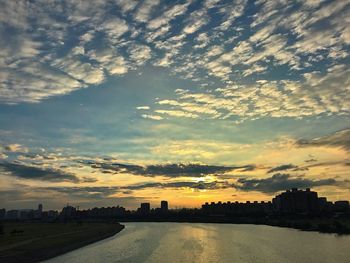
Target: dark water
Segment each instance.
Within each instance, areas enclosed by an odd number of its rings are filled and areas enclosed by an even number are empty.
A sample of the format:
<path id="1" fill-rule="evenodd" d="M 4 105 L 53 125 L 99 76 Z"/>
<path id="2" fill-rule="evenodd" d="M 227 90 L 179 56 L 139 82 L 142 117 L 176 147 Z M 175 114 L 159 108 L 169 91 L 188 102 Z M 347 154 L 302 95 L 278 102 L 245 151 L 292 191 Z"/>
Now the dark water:
<path id="1" fill-rule="evenodd" d="M 322 234 L 314 232 L 303 232 L 292 229 L 264 226 L 219 224 L 164 223 L 126 223 L 126 228 L 114 237 L 109 238 L 47 261 L 51 263 L 64 262 L 76 263 L 105 262 L 212 262 L 265 262 L 269 263 L 296 262 L 316 263 L 325 262 L 350 262 L 350 236 L 338 236 L 331 234 Z"/>

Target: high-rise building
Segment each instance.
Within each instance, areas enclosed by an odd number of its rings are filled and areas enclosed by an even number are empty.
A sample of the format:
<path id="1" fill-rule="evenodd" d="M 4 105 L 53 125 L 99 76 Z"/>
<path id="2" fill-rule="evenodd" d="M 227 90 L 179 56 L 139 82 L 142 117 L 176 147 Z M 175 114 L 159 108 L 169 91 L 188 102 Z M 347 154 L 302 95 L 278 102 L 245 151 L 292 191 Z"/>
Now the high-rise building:
<path id="1" fill-rule="evenodd" d="M 0 209 L 0 220 L 5 218 L 6 213 L 6 209 L 2 208 L 4 209 Z"/>
<path id="2" fill-rule="evenodd" d="M 72 218 L 76 216 L 76 208 L 68 205 L 67 203 L 67 206 L 63 208 L 60 214 L 61 217 L 67 219 Z"/>
<path id="3" fill-rule="evenodd" d="M 139 210 L 141 214 L 149 214 L 150 212 L 150 203 L 141 203 L 140 209 Z"/>
<path id="4" fill-rule="evenodd" d="M 161 212 L 163 213 L 167 213 L 168 211 L 168 202 L 164 200 L 162 201 L 161 202 Z"/>
<path id="5" fill-rule="evenodd" d="M 319 201 L 318 197 L 317 192 L 311 191 L 309 187 L 305 191 L 301 190 L 296 189 L 298 188 L 293 188 L 292 190 L 288 190 L 273 198 L 273 204 L 275 211 L 282 213 L 315 213 L 319 211 Z"/>

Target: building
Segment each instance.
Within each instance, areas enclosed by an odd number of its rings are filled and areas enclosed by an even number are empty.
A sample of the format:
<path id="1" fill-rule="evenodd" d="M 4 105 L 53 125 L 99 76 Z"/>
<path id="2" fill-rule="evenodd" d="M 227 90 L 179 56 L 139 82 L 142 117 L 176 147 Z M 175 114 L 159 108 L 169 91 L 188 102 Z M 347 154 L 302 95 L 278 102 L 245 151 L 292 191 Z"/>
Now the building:
<path id="1" fill-rule="evenodd" d="M 49 210 L 48 212 L 47 210 L 47 217 L 52 219 L 56 219 L 58 216 L 58 211 L 53 210 Z"/>
<path id="2" fill-rule="evenodd" d="M 304 191 L 296 188 L 292 188 L 292 189 L 282 193 L 273 198 L 273 207 L 276 212 L 284 214 L 299 214 L 297 213 L 306 214 L 311 214 L 319 212 L 319 200 L 317 192 L 311 191 L 309 187 Z"/>
<path id="3" fill-rule="evenodd" d="M 16 220 L 19 219 L 20 215 L 20 214 L 19 210 L 8 210 L 6 214 L 6 219 L 12 220 Z"/>
<path id="4" fill-rule="evenodd" d="M 71 206 L 67 205 L 67 206 L 63 208 L 60 214 L 61 217 L 65 219 L 67 219 L 74 218 L 76 215 L 76 208 L 75 208 Z"/>
<path id="5" fill-rule="evenodd" d="M 35 214 L 33 209 L 24 209 L 20 210 L 19 214 L 19 218 L 22 220 L 28 220 L 33 219 L 33 218 Z"/>
<path id="6" fill-rule="evenodd" d="M 167 213 L 168 211 L 168 202 L 163 200 L 162 202 L 161 200 L 161 212 L 163 213 Z"/>
<path id="7" fill-rule="evenodd" d="M 223 202 L 219 201 L 218 203 L 212 202 L 210 204 L 207 202 L 202 205 L 202 213 L 209 215 L 226 215 L 230 216 L 243 215 L 250 215 L 267 214 L 271 213 L 272 209 L 272 203 L 263 201 L 261 202 L 256 201 L 252 202 L 248 201 L 244 203 L 238 202 Z"/>
<path id="8" fill-rule="evenodd" d="M 139 209 L 139 212 L 144 215 L 147 214 L 151 213 L 150 212 L 150 203 L 141 203 L 141 205 Z"/>
<path id="9" fill-rule="evenodd" d="M 6 209 L 2 208 L 4 209 L 0 209 L 0 220 L 5 219 L 6 213 Z"/>
<path id="10" fill-rule="evenodd" d="M 349 211 L 349 201 L 337 201 L 335 202 L 334 203 L 334 211 L 337 212 L 345 212 Z"/>
<path id="11" fill-rule="evenodd" d="M 38 204 L 38 209 L 34 211 L 34 218 L 37 219 L 41 219 L 43 214 L 43 206 L 42 204 Z"/>

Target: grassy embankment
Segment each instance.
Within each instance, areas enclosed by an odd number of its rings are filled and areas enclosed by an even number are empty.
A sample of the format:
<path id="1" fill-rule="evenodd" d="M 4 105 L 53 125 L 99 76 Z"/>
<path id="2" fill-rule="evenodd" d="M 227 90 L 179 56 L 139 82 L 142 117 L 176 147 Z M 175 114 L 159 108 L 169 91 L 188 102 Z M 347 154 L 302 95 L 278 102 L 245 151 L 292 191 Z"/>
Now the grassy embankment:
<path id="1" fill-rule="evenodd" d="M 3 234 L 0 233 L 0 262 L 4 263 L 21 262 L 25 262 L 29 263 L 51 258 L 78 248 L 97 241 L 115 235 L 125 227 L 117 223 L 44 223 L 33 223 L 7 222 L 2 224 Z"/>

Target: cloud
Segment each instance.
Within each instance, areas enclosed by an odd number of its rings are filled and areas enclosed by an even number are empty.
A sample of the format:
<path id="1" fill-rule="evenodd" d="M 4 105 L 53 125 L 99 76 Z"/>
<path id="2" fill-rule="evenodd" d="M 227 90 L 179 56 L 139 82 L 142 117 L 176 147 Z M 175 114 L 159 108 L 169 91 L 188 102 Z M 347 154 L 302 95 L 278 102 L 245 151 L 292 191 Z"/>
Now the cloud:
<path id="1" fill-rule="evenodd" d="M 347 91 L 350 81 L 350 71 L 343 65 L 338 65 L 329 69 L 327 74 L 322 75 L 315 73 L 305 74 L 305 81 L 276 81 L 270 82 L 261 80 L 252 85 L 245 86 L 233 85 L 231 87 L 219 88 L 214 91 L 209 89 L 196 92 L 188 92 L 181 94 L 176 94 L 177 99 L 165 99 L 157 103 L 161 106 L 155 107 L 154 112 L 166 114 L 172 117 L 178 117 L 212 119 L 225 119 L 229 118 L 250 119 L 256 119 L 265 117 L 282 118 L 301 118 L 311 116 L 334 115 L 349 115 L 350 98 Z M 335 85 L 341 81 L 345 85 Z M 213 65 L 213 68 L 218 69 L 219 65 Z M 210 62 L 207 66 L 211 67 Z"/>
<path id="2" fill-rule="evenodd" d="M 260 179 L 255 179 L 239 178 L 234 185 L 236 189 L 244 191 L 257 191 L 270 194 L 271 193 L 275 193 L 279 191 L 283 191 L 287 189 L 296 188 L 307 188 L 321 186 L 331 186 L 339 184 L 335 179 L 331 178 L 316 180 L 312 179 L 308 179 L 301 177 L 293 177 L 288 174 L 277 173 L 268 178 Z"/>
<path id="3" fill-rule="evenodd" d="M 151 175 L 165 175 L 171 177 L 189 176 L 194 177 L 200 177 L 208 174 L 223 173 L 232 170 L 232 167 L 220 166 L 209 165 L 191 164 L 166 164 L 164 165 L 150 165 L 145 168 L 144 174 Z"/>
<path id="4" fill-rule="evenodd" d="M 133 10 L 134 10 L 134 9 L 137 5 L 139 1 L 137 0 L 116 0 L 117 5 L 119 6 L 124 14 Z"/>
<path id="5" fill-rule="evenodd" d="M 338 131 L 332 134 L 312 139 L 302 139 L 297 141 L 297 145 L 300 147 L 312 147 L 323 146 L 336 147 L 340 147 L 348 151 L 350 150 L 350 129 L 346 129 L 344 130 Z"/>
<path id="6" fill-rule="evenodd" d="M 131 1 L 122 0 L 110 1 L 60 1 L 56 2 L 18 1 L 5 1 L 0 11 L 0 103 L 13 104 L 25 102 L 36 103 L 47 98 L 64 94 L 93 85 L 101 85 L 110 75 L 123 76 L 132 70 L 141 70 L 146 64 L 168 68 L 170 74 L 182 79 L 193 80 L 194 86 L 188 94 L 179 94 L 161 100 L 176 101 L 178 105 L 156 104 L 149 112 L 142 112 L 142 117 L 155 120 L 175 118 L 244 120 L 270 117 L 275 118 L 299 118 L 330 115 L 349 115 L 350 103 L 349 87 L 350 83 L 350 72 L 347 61 L 350 39 L 349 22 L 350 10 L 348 1 L 309 1 L 289 3 L 286 7 L 281 1 L 260 1 L 258 5 L 246 0 L 233 1 L 161 1 L 157 0 Z"/>
<path id="7" fill-rule="evenodd" d="M 63 193 L 76 198 L 99 199 L 108 198 L 115 194 L 119 191 L 119 187 L 99 186 L 96 186 L 92 187 L 47 187 L 42 189 Z"/>
<path id="8" fill-rule="evenodd" d="M 119 38 L 129 30 L 129 26 L 127 24 L 124 20 L 117 17 L 114 17 L 104 21 L 101 25 L 99 25 L 97 29 L 105 33 L 109 36 L 109 40 L 112 40 L 112 42 L 114 42 L 113 40 L 118 40 Z"/>
<path id="9" fill-rule="evenodd" d="M 197 31 L 206 24 L 208 23 L 208 18 L 206 14 L 206 11 L 201 9 L 191 13 L 188 20 L 187 19 L 187 24 L 185 25 L 183 29 L 183 33 L 188 35 L 191 34 L 195 33 Z"/>
<path id="10" fill-rule="evenodd" d="M 134 19 L 139 22 L 144 22 L 148 21 L 152 12 L 155 7 L 159 5 L 160 1 L 158 0 L 144 0 L 143 2 L 138 8 L 135 14 L 134 15 Z"/>
<path id="11" fill-rule="evenodd" d="M 139 106 L 135 108 L 138 110 L 148 110 L 151 108 L 148 106 Z"/>
<path id="12" fill-rule="evenodd" d="M 164 118 L 158 115 L 153 115 L 145 114 L 140 115 L 143 117 L 141 118 L 156 120 L 161 120 Z"/>
<path id="13" fill-rule="evenodd" d="M 178 16 L 183 15 L 186 11 L 191 1 L 187 1 L 186 3 L 182 4 L 178 4 L 171 7 L 166 10 L 162 15 L 151 20 L 149 22 L 147 25 L 148 28 L 153 29 L 157 29 L 163 26 L 168 25 L 169 22 Z"/>
<path id="14" fill-rule="evenodd" d="M 5 79 L 0 79 L 0 84 L 2 87 L 0 90 L 0 102 L 11 104 L 15 104 L 21 102 L 26 102 L 35 103 L 51 96 L 65 94 L 83 86 L 79 81 L 50 67 L 46 67 L 42 64 L 28 60 L 23 60 L 18 69 L 16 68 L 9 68 L 5 71 L 6 75 Z"/>
<path id="15" fill-rule="evenodd" d="M 129 49 L 130 57 L 137 65 L 141 65 L 151 58 L 151 48 L 145 45 L 136 45 L 134 46 L 133 46 Z"/>
<path id="16" fill-rule="evenodd" d="M 10 144 L 3 146 L 4 150 L 8 152 L 28 152 L 28 148 L 25 147 L 19 144 Z"/>
<path id="17" fill-rule="evenodd" d="M 115 173 L 131 173 L 136 175 L 149 176 L 151 177 L 156 176 L 164 176 L 173 178 L 180 177 L 201 177 L 206 175 L 215 174 L 222 174 L 226 172 L 234 170 L 245 171 L 251 171 L 255 169 L 255 165 L 233 166 L 222 166 L 198 164 L 181 164 L 162 164 L 142 166 L 138 165 L 130 164 L 124 164 L 112 162 L 104 161 L 106 162 L 96 161 L 87 161 L 81 160 L 80 162 L 88 165 L 95 169 L 99 169 L 103 171 L 111 171 Z"/>
<path id="18" fill-rule="evenodd" d="M 233 24 L 237 18 L 243 15 L 245 7 L 248 1 L 246 0 L 238 0 L 233 3 L 230 3 L 228 6 L 222 7 L 222 12 L 224 16 L 223 22 L 220 24 L 219 29 L 223 31 L 228 30 Z"/>
<path id="19" fill-rule="evenodd" d="M 64 172 L 63 171 L 51 168 L 41 168 L 33 166 L 24 165 L 24 164 L 6 162 L 2 162 L 0 165 L 0 169 L 6 172 L 10 175 L 25 179 L 40 180 L 44 181 L 57 182 L 70 182 L 77 183 L 80 181 L 79 178 L 72 174 Z"/>
<path id="20" fill-rule="evenodd" d="M 117 53 L 115 49 L 108 47 L 109 48 L 89 50 L 88 54 L 89 58 L 94 60 L 98 62 L 105 69 L 106 69 L 109 74 L 114 75 L 122 75 L 128 72 L 129 67 L 127 62 L 121 55 Z"/>
<path id="21" fill-rule="evenodd" d="M 291 164 L 283 164 L 285 165 L 281 165 L 273 168 L 268 171 L 268 173 L 272 173 L 282 171 L 293 169 L 299 168 L 298 167 L 298 166 Z"/>
<path id="22" fill-rule="evenodd" d="M 155 113 L 165 115 L 177 117 L 195 118 L 198 118 L 199 116 L 199 115 L 192 113 L 184 111 L 178 110 L 155 110 Z"/>
<path id="23" fill-rule="evenodd" d="M 104 75 L 103 70 L 92 65 L 93 64 L 81 62 L 75 59 L 72 59 L 68 57 L 65 58 L 61 59 L 55 61 L 53 65 L 54 65 L 58 68 L 59 68 L 68 74 L 73 78 L 87 84 L 99 84 L 104 81 Z"/>
<path id="24" fill-rule="evenodd" d="M 232 186 L 226 181 L 220 181 L 206 182 L 202 181 L 196 182 L 181 181 L 179 182 L 157 183 L 150 183 L 131 185 L 124 187 L 123 188 L 123 189 L 134 190 L 140 190 L 150 188 L 187 188 L 203 190 L 222 189 L 231 188 Z"/>

